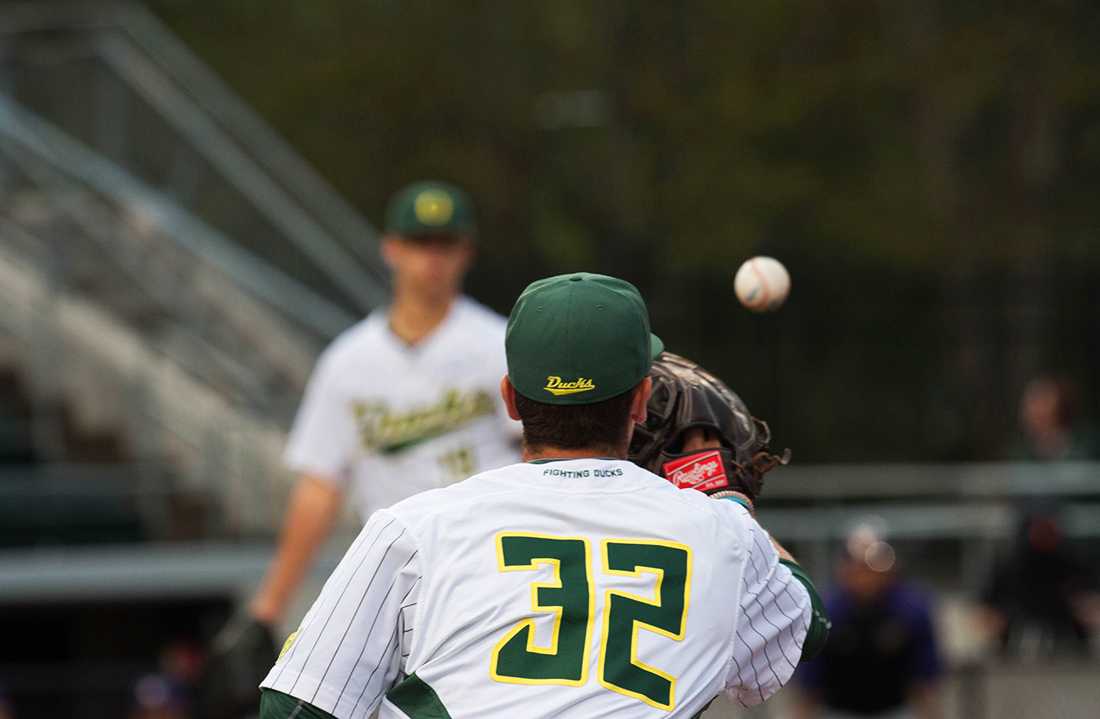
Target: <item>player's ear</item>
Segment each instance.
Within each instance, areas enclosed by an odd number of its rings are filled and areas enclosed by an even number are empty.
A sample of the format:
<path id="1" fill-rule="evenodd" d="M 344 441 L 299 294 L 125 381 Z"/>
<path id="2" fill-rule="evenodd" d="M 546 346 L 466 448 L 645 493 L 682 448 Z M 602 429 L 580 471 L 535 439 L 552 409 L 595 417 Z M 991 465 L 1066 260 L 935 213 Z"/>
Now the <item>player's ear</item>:
<path id="1" fill-rule="evenodd" d="M 463 249 L 464 257 L 464 269 L 469 269 L 476 259 L 478 254 L 478 247 L 476 242 L 472 236 L 467 235 L 463 235 L 461 239 L 461 245 Z"/>
<path id="2" fill-rule="evenodd" d="M 500 388 L 501 396 L 505 404 L 509 417 L 513 420 L 519 421 L 521 418 L 516 407 L 515 390 L 506 374 L 501 381 Z"/>
<path id="3" fill-rule="evenodd" d="M 631 417 L 634 423 L 640 424 L 645 422 L 647 415 L 647 408 L 648 402 L 652 393 L 652 379 L 647 376 L 636 386 L 631 407 Z"/>
<path id="4" fill-rule="evenodd" d="M 476 246 L 472 239 L 467 236 L 463 236 L 459 242 L 460 261 L 459 271 L 462 278 L 468 273 L 476 258 Z"/>
<path id="5" fill-rule="evenodd" d="M 391 233 L 387 233 L 382 238 L 380 246 L 380 251 L 383 261 L 392 272 L 397 263 L 397 255 L 400 251 L 401 247 L 401 241 L 399 237 Z"/>

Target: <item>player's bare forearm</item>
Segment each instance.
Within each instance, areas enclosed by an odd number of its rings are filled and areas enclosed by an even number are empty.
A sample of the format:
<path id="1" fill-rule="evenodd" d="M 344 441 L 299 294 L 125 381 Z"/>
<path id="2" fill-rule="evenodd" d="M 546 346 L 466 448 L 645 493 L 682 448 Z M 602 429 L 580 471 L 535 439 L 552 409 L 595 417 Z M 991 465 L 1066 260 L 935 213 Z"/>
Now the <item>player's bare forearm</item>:
<path id="1" fill-rule="evenodd" d="M 310 565 L 319 546 L 327 539 L 339 516 L 343 503 L 344 492 L 336 485 L 319 477 L 307 474 L 300 477 L 292 493 L 275 556 L 259 589 L 250 604 L 250 612 L 259 620 L 269 624 L 279 622 Z"/>

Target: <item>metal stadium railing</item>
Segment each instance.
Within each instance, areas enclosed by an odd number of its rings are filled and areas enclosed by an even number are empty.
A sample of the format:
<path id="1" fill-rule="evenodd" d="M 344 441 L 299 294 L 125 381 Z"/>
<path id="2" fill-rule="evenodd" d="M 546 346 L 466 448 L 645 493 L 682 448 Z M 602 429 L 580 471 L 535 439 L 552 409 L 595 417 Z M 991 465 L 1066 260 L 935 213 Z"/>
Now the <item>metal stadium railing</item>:
<path id="1" fill-rule="evenodd" d="M 278 461 L 285 429 L 317 353 L 324 343 L 387 297 L 386 275 L 377 256 L 374 230 L 146 11 L 136 3 L 26 3 L 7 3 L 0 10 L 0 269 L 0 348 L 31 386 L 37 403 L 65 402 L 80 423 L 119 432 L 137 463 L 111 469 L 114 479 L 62 465 L 49 471 L 80 473 L 80 483 L 41 477 L 6 481 L 7 507 L 31 505 L 41 512 L 62 511 L 65 493 L 99 491 L 132 503 L 142 537 L 168 537 L 161 506 L 168 496 L 201 496 L 208 508 L 202 536 L 239 536 L 263 532 L 280 510 L 287 478 Z M 37 451 L 49 462 L 60 445 L 51 422 L 36 422 Z"/>
<path id="2" fill-rule="evenodd" d="M 238 244 L 284 255 L 293 267 L 349 301 L 345 305 L 361 313 L 387 300 L 388 278 L 378 253 L 375 229 L 138 2 L 26 2 L 6 5 L 0 12 L 0 32 L 7 49 L 0 63 L 0 89 L 138 179 L 186 206 L 203 205 L 205 218 L 219 230 L 246 229 L 245 233 L 228 232 Z"/>

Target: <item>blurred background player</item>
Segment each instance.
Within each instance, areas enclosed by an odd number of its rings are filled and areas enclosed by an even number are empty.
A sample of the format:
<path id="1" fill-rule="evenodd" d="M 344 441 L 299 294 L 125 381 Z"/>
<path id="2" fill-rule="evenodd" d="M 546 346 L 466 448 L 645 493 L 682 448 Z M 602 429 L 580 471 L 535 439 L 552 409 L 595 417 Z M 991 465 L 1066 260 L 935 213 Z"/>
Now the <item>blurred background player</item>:
<path id="1" fill-rule="evenodd" d="M 995 640 L 1003 656 L 1029 660 L 1073 655 L 1086 656 L 1089 650 L 1090 631 L 1100 628 L 1100 596 L 1095 575 L 1067 542 L 1059 508 L 1054 503 L 1039 502 L 1027 509 L 1020 520 L 1015 539 L 1008 553 L 995 567 L 982 593 L 980 617 L 986 630 Z"/>
<path id="2" fill-rule="evenodd" d="M 296 417 L 285 454 L 287 465 L 300 476 L 291 497 L 275 558 L 248 608 L 248 615 L 233 622 L 216 641 L 215 654 L 241 657 L 231 668 L 214 660 L 210 680 L 229 684 L 249 704 L 259 702 L 254 688 L 274 658 L 273 629 L 282 619 L 317 550 L 333 530 L 349 493 L 363 521 L 373 512 L 419 492 L 456 482 L 481 471 L 517 461 L 520 424 L 509 419 L 499 397 L 498 383 L 505 372 L 504 319 L 461 293 L 462 280 L 473 259 L 475 226 L 471 203 L 463 190 L 442 182 L 417 182 L 399 191 L 388 204 L 382 254 L 393 275 L 393 304 L 373 313 L 338 337 L 319 358 Z M 225 692 L 214 691 L 212 702 L 226 707 Z"/>
<path id="3" fill-rule="evenodd" d="M 1048 375 L 1039 375 L 1032 379 L 1026 386 L 1020 400 L 1019 417 L 1023 443 L 1014 452 L 1019 458 L 1043 461 L 1063 461 L 1096 459 L 1100 454 L 1100 444 L 1097 440 L 1096 432 L 1081 420 L 1081 393 L 1076 383 L 1068 378 Z"/>
<path id="4" fill-rule="evenodd" d="M 1062 503 L 1055 497 L 1044 497 L 1039 501 L 1029 498 L 1019 501 L 1015 532 L 987 578 L 980 597 L 979 620 L 986 634 L 992 638 L 1002 657 L 1029 660 L 1071 655 L 1086 656 L 1090 647 L 1090 632 L 1100 626 L 1100 602 L 1095 571 L 1075 550 L 1066 537 Z M 1039 476 L 1052 477 L 1061 462 L 1079 462 L 1097 458 L 1099 446 L 1095 431 L 1081 416 L 1081 392 L 1076 382 L 1066 376 L 1039 374 L 1026 384 L 1019 403 L 1020 441 L 1012 455 L 1044 464 Z"/>
<path id="5" fill-rule="evenodd" d="M 836 568 L 836 587 L 826 595 L 825 606 L 833 626 L 822 654 L 800 667 L 797 676 L 802 692 L 797 715 L 800 719 L 862 717 L 933 719 L 941 716 L 938 682 L 941 674 L 941 663 L 930 610 L 924 597 L 899 576 L 895 551 L 876 528 L 867 523 L 856 528 L 846 538 L 844 551 Z"/>

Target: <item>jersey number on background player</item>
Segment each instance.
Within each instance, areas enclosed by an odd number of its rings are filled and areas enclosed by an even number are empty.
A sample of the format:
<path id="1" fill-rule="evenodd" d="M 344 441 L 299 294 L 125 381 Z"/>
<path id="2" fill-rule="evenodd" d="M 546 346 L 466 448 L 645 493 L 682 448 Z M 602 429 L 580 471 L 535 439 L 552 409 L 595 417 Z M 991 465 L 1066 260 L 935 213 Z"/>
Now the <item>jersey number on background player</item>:
<path id="1" fill-rule="evenodd" d="M 550 646 L 536 646 L 534 619 L 526 619 L 517 624 L 497 644 L 492 655 L 490 673 L 495 681 L 528 684 L 560 684 L 578 686 L 586 682 L 595 600 L 589 539 L 504 532 L 496 537 L 498 567 L 505 572 L 538 570 L 538 564 L 554 567 L 554 581 L 531 583 L 531 609 L 555 615 Z M 639 577 L 649 573 L 657 577 L 654 599 L 615 590 L 606 590 L 598 669 L 600 685 L 663 710 L 674 709 L 676 678 L 637 659 L 637 632 L 643 628 L 676 641 L 683 639 L 690 588 L 691 549 L 683 544 L 648 539 L 608 539 L 601 543 L 604 572 L 618 576 Z"/>

